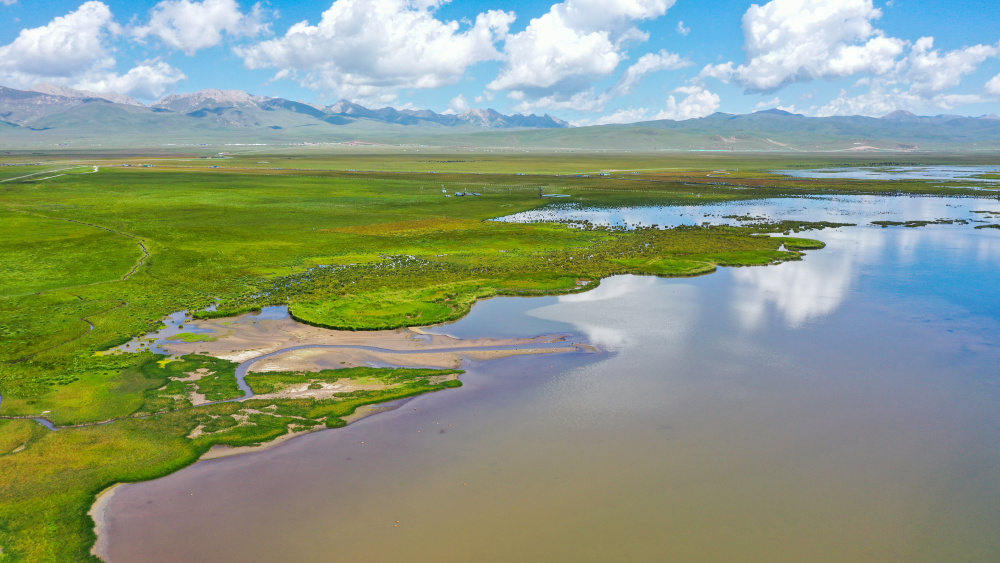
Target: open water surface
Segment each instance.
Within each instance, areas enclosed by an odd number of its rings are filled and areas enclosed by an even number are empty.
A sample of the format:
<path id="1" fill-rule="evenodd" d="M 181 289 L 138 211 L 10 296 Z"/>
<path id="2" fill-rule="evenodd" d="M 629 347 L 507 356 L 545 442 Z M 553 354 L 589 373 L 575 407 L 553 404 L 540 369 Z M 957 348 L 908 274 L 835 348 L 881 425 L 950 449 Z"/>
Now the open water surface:
<path id="1" fill-rule="evenodd" d="M 740 225 L 760 219 L 775 221 L 788 220 L 867 224 L 876 221 L 934 220 L 944 218 L 1000 223 L 1000 201 L 981 198 L 945 198 L 921 196 L 876 196 L 837 195 L 793 198 L 747 200 L 695 206 L 646 206 L 609 208 L 584 206 L 576 203 L 556 204 L 503 217 L 501 221 L 526 223 L 554 221 L 631 228 L 637 226 L 657 226 L 662 228 L 709 223 L 713 224 Z M 977 213 L 996 210 L 996 213 Z"/>
<path id="2" fill-rule="evenodd" d="M 851 227 L 808 233 L 829 245 L 800 261 L 767 267 L 725 269 L 697 279 L 614 276 L 589 293 L 532 299 L 502 298 L 479 303 L 467 318 L 434 330 L 460 336 L 532 336 L 541 332 L 579 332 L 611 354 L 520 357 L 469 365 L 464 387 L 416 398 L 400 408 L 339 429 L 302 436 L 270 450 L 200 463 L 158 480 L 121 487 L 107 506 L 110 561 L 732 561 L 997 561 L 1000 540 L 1000 230 L 973 228 L 974 224 L 904 228 Z M 882 203 L 803 200 L 756 203 L 752 213 L 785 218 L 835 217 L 841 222 L 979 217 L 972 210 L 1000 210 L 1000 201 L 903 197 Z M 676 210 L 620 210 L 649 224 L 665 225 Z M 747 211 L 734 207 L 710 212 L 720 215 Z"/>
<path id="3" fill-rule="evenodd" d="M 963 181 L 981 182 L 989 184 L 1000 182 L 998 178 L 982 178 L 983 175 L 995 175 L 1000 174 L 1000 166 L 900 166 L 896 167 L 851 167 L 793 170 L 781 170 L 777 173 L 799 178 L 822 179 L 832 178 L 845 179 L 879 180 Z"/>

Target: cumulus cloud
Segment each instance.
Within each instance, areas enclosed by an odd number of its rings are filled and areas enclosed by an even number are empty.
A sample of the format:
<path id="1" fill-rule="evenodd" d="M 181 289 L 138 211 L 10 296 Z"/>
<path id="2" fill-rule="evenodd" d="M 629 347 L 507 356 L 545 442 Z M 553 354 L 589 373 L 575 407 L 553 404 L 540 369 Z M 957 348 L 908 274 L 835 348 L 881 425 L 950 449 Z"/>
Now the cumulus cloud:
<path id="1" fill-rule="evenodd" d="M 774 0 L 764 5 L 752 5 L 743 17 L 747 62 L 734 69 L 733 74 L 740 84 L 751 90 L 770 91 L 792 82 L 828 77 L 842 77 L 860 73 L 885 74 L 892 71 L 906 44 L 903 40 L 887 37 L 871 23 L 882 16 L 882 11 L 873 6 L 872 0 Z"/>
<path id="2" fill-rule="evenodd" d="M 561 93 L 555 93 L 540 98 L 528 99 L 515 106 L 516 111 L 524 112 L 536 109 L 591 111 L 602 111 L 609 102 L 632 93 L 647 75 L 659 71 L 680 69 L 693 65 L 690 61 L 676 54 L 662 50 L 657 53 L 648 53 L 644 55 L 623 72 L 616 84 L 597 95 L 592 89 L 567 96 Z M 523 92 L 518 92 L 514 95 L 524 97 Z"/>
<path id="3" fill-rule="evenodd" d="M 444 22 L 435 17 L 434 10 L 447 0 L 336 0 L 315 26 L 304 21 L 293 25 L 284 36 L 236 50 L 249 69 L 272 68 L 278 69 L 275 79 L 294 78 L 306 87 L 331 91 L 348 98 L 384 102 L 393 101 L 399 88 L 434 88 L 458 83 L 468 67 L 482 61 L 500 59 L 495 43 L 507 35 L 509 27 L 515 18 L 513 13 L 493 10 L 480 14 L 463 29 L 457 21 Z"/>
<path id="4" fill-rule="evenodd" d="M 622 124 L 634 123 L 648 119 L 649 110 L 646 108 L 624 108 L 618 110 L 611 114 L 595 119 L 582 119 L 571 122 L 572 126 L 579 127 L 597 125 Z"/>
<path id="5" fill-rule="evenodd" d="M 443 113 L 447 114 L 460 114 L 468 111 L 471 107 L 464 95 L 461 94 L 451 99 L 448 105 L 448 109 Z"/>
<path id="6" fill-rule="evenodd" d="M 549 105 L 570 99 L 591 87 L 592 82 L 610 76 L 627 57 L 625 47 L 631 41 L 646 41 L 649 35 L 632 26 L 632 22 L 663 16 L 675 0 L 566 0 L 552 6 L 549 12 L 531 21 L 525 30 L 506 38 L 504 50 L 506 63 L 499 76 L 487 86 L 494 90 L 508 90 L 512 99 L 549 99 Z"/>
<path id="7" fill-rule="evenodd" d="M 113 70 L 116 62 L 108 46 L 109 40 L 121 33 L 121 27 L 115 23 L 110 8 L 102 2 L 90 0 L 65 16 L 56 17 L 48 25 L 23 30 L 13 42 L 0 48 L 0 82 L 14 87 L 27 88 L 42 82 L 105 93 L 116 92 L 145 99 L 152 99 L 160 96 L 186 77 L 182 72 L 161 61 L 145 61 L 121 76 Z"/>
<path id="8" fill-rule="evenodd" d="M 0 4 L 7 6 L 9 6 L 13 5 L 17 3 L 17 0 L 0 0 Z"/>
<path id="9" fill-rule="evenodd" d="M 160 2 L 153 8 L 148 24 L 131 30 L 133 35 L 141 40 L 151 36 L 156 37 L 165 44 L 191 55 L 201 49 L 212 47 L 222 42 L 224 33 L 233 36 L 255 36 L 267 30 L 267 25 L 263 23 L 264 13 L 259 4 L 255 5 L 249 14 L 244 14 L 235 0 L 205 0 L 198 2 L 187 0 L 165 0 Z"/>
<path id="10" fill-rule="evenodd" d="M 642 56 L 624 72 L 618 82 L 609 92 L 609 96 L 615 98 L 629 94 L 638 86 L 646 75 L 665 70 L 676 70 L 690 66 L 691 62 L 677 54 L 662 50 L 658 53 L 649 53 Z"/>
<path id="11" fill-rule="evenodd" d="M 942 53 L 935 49 L 933 37 L 924 37 L 912 43 L 888 36 L 873 23 L 881 17 L 882 11 L 875 7 L 872 0 L 774 0 L 763 5 L 752 5 L 743 16 L 746 61 L 738 66 L 731 62 L 704 66 L 695 83 L 710 77 L 742 86 L 748 91 L 771 92 L 791 83 L 866 75 L 856 86 L 868 86 L 869 91 L 861 94 L 850 94 L 845 90 L 837 97 L 816 110 L 816 115 L 880 115 L 899 109 L 914 111 L 930 108 L 951 109 L 963 103 L 973 103 L 981 98 L 976 95 L 943 93 L 957 86 L 986 59 L 1000 55 L 1000 45 L 976 45 Z"/>
<path id="12" fill-rule="evenodd" d="M 973 73 L 985 59 L 1000 55 L 1000 47 L 991 45 L 976 45 L 953 50 L 943 53 L 933 48 L 934 38 L 924 37 L 915 42 L 907 56 L 900 61 L 894 71 L 886 76 L 859 80 L 856 86 L 867 86 L 868 91 L 853 96 L 843 89 L 838 96 L 817 110 L 816 115 L 861 115 L 878 116 L 900 109 L 915 112 L 942 110 L 952 110 L 959 106 L 989 101 L 980 94 L 945 93 L 945 91 L 958 86 L 966 75 Z M 1000 95 L 1000 80 L 986 84 L 986 94 Z M 996 92 L 991 88 L 991 84 L 996 87 Z"/>
<path id="13" fill-rule="evenodd" d="M 1000 75 L 997 75 L 990 80 L 986 83 L 985 88 L 988 93 L 993 95 L 1000 96 Z"/>
<path id="14" fill-rule="evenodd" d="M 979 94 L 943 94 L 927 95 L 913 91 L 897 81 L 877 81 L 871 81 L 868 91 L 853 96 L 846 90 L 841 90 L 838 96 L 815 111 L 816 116 L 850 115 L 881 116 L 900 109 L 916 113 L 941 110 L 951 110 L 963 105 L 990 101 Z"/>
<path id="15" fill-rule="evenodd" d="M 686 27 L 683 21 L 679 21 L 676 28 L 677 33 L 683 36 L 687 36 L 691 30 L 689 27 Z"/>
<path id="16" fill-rule="evenodd" d="M 880 84 L 875 84 L 869 91 L 862 94 L 852 96 L 845 90 L 841 90 L 838 96 L 816 110 L 815 115 L 822 117 L 836 115 L 848 116 L 853 115 L 882 116 L 898 109 L 913 111 L 921 109 L 922 101 L 920 97 L 909 93 L 898 87 L 886 87 Z"/>
<path id="17" fill-rule="evenodd" d="M 754 106 L 754 111 L 758 111 L 766 109 L 778 107 L 781 103 L 780 97 L 774 97 L 772 100 L 764 101 L 759 103 Z"/>
<path id="18" fill-rule="evenodd" d="M 148 100 L 158 99 L 171 90 L 182 80 L 188 77 L 179 70 L 162 61 L 144 61 L 123 75 L 114 73 L 98 74 L 84 77 L 75 83 L 74 87 L 97 92 L 117 92 L 133 97 Z"/>
<path id="19" fill-rule="evenodd" d="M 0 75 L 7 84 L 26 87 L 38 82 L 40 78 L 71 78 L 96 69 L 106 69 L 114 66 L 114 59 L 109 54 L 104 42 L 108 37 L 120 32 L 120 28 L 113 20 L 112 12 L 105 3 L 90 0 L 68 15 L 56 17 L 48 24 L 37 28 L 23 29 L 14 41 L 0 48 Z"/>
<path id="20" fill-rule="evenodd" d="M 975 71 L 982 62 L 989 58 L 1000 54 L 1000 50 L 995 46 L 977 45 L 951 51 L 941 56 L 938 50 L 933 49 L 934 37 L 921 37 L 914 45 L 906 61 L 905 79 L 911 84 L 911 90 L 917 93 L 939 92 L 959 85 L 964 76 Z"/>
<path id="21" fill-rule="evenodd" d="M 711 78 L 715 78 L 725 83 L 729 83 L 731 79 L 736 71 L 733 62 L 728 62 L 714 65 L 710 64 L 705 66 L 699 74 L 698 79 Z"/>
<path id="22" fill-rule="evenodd" d="M 675 96 L 671 95 L 667 101 L 667 108 L 656 115 L 656 119 L 684 120 L 704 117 L 716 112 L 722 103 L 719 96 L 699 85 L 691 85 L 675 89 L 674 93 L 687 95 L 679 103 Z"/>

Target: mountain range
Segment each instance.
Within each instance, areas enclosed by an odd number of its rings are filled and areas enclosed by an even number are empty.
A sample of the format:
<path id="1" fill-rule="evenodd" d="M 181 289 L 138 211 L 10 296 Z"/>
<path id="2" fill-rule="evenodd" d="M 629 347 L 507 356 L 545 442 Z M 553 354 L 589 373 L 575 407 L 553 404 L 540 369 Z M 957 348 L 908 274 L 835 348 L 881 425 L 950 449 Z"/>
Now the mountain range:
<path id="1" fill-rule="evenodd" d="M 115 110 L 136 115 L 171 113 L 179 120 L 190 118 L 236 128 L 262 127 L 285 128 L 290 114 L 297 114 L 296 125 L 303 125 L 312 120 L 333 125 L 344 125 L 361 119 L 408 126 L 430 124 L 452 127 L 467 125 L 485 128 L 561 128 L 570 126 L 566 122 L 547 115 L 504 115 L 491 109 L 467 111 L 461 114 L 441 114 L 428 110 L 397 109 L 390 107 L 372 110 L 344 99 L 327 107 L 279 98 L 252 95 L 242 91 L 209 89 L 187 94 L 172 94 L 148 106 L 137 100 L 117 93 L 103 94 L 40 83 L 29 91 L 0 87 L 0 120 L 31 129 L 53 128 L 58 121 L 51 118 L 61 116 L 70 119 L 84 107 L 96 106 L 108 111 Z"/>
<path id="2" fill-rule="evenodd" d="M 505 115 L 491 109 L 473 109 L 460 114 L 440 114 L 430 110 L 388 108 L 373 109 L 345 100 L 326 106 L 229 90 L 208 89 L 188 94 L 173 94 L 149 105 L 120 94 L 103 94 L 43 84 L 26 91 L 0 86 L 0 147 L 59 145 L 151 146 L 169 144 L 271 144 L 337 142 L 362 142 L 450 146 L 651 150 L 746 151 L 895 151 L 1000 150 L 1000 116 L 965 117 L 954 115 L 920 116 L 900 110 L 878 118 L 860 116 L 810 117 L 775 109 L 743 115 L 720 113 L 683 121 L 663 120 L 623 125 L 576 127 L 549 115 Z"/>

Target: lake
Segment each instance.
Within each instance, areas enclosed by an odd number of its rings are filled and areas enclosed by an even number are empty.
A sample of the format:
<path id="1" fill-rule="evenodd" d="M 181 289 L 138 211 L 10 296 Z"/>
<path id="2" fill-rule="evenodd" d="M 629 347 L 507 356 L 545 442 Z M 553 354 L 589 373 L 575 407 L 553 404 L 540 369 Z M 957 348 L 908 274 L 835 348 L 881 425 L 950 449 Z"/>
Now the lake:
<path id="1" fill-rule="evenodd" d="M 829 245 L 797 262 L 757 268 L 720 268 L 716 274 L 690 279 L 620 276 L 604 280 L 593 292 L 556 297 L 494 299 L 478 303 L 467 318 L 432 330 L 462 337 L 509 337 L 561 331 L 582 333 L 608 354 L 513 358 L 468 366 L 464 387 L 413 399 L 400 408 L 339 429 L 302 436 L 270 450 L 202 462 L 158 480 L 120 487 L 107 506 L 110 561 L 325 561 L 336 559 L 428 561 L 992 561 L 1000 551 L 1000 285 L 1000 231 L 959 224 L 910 228 L 865 226 L 872 220 L 978 219 L 1000 211 L 1000 202 L 970 199 L 849 197 L 755 201 L 700 209 L 642 208 L 599 210 L 554 206 L 544 213 L 601 213 L 608 224 L 669 225 L 678 220 L 725 222 L 725 214 L 849 222 L 862 225 L 807 233 Z"/>

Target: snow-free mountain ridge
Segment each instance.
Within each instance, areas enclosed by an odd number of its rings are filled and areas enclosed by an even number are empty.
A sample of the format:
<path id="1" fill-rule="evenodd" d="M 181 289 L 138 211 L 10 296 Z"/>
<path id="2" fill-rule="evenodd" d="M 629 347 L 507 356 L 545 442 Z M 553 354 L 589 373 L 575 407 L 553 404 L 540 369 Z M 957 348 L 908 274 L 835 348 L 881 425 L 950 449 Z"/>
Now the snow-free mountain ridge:
<path id="1" fill-rule="evenodd" d="M 744 115 L 716 113 L 706 117 L 679 121 L 661 120 L 630 124 L 570 128 L 566 122 L 548 115 L 504 115 L 492 109 L 471 109 L 460 114 L 388 107 L 373 109 L 345 99 L 328 106 L 250 94 L 242 91 L 209 89 L 187 94 L 172 94 L 148 106 L 130 98 L 41 84 L 31 91 L 0 87 L 0 146 L 85 143 L 119 146 L 142 144 L 263 144 L 361 142 L 458 146 L 610 149 L 617 150 L 834 151 L 910 151 L 951 150 L 1000 151 L 1000 120 L 994 115 L 969 117 L 951 115 L 919 116 L 900 110 L 878 118 L 859 116 L 809 117 L 776 108 Z"/>

